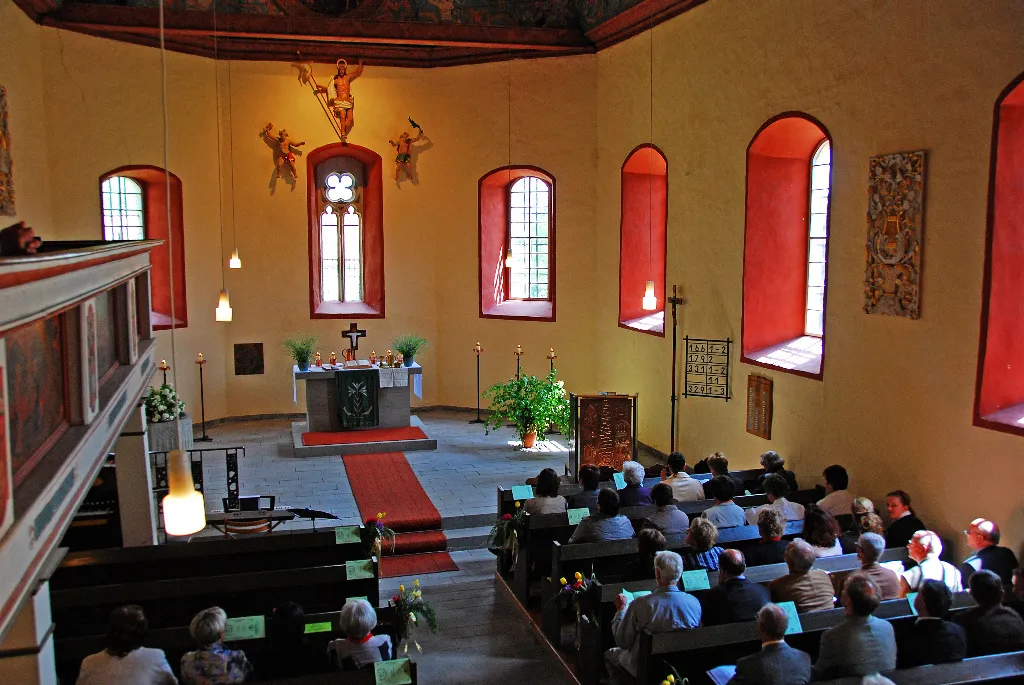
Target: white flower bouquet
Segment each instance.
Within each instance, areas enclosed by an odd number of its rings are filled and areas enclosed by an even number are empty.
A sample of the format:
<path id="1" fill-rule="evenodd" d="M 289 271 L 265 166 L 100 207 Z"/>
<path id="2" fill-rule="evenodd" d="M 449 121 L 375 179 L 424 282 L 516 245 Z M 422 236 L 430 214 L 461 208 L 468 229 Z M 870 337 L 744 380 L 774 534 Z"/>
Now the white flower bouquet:
<path id="1" fill-rule="evenodd" d="M 152 388 L 144 401 L 147 421 L 153 423 L 167 422 L 185 416 L 185 404 L 179 400 L 173 388 L 167 384 L 163 384 L 158 388 Z"/>

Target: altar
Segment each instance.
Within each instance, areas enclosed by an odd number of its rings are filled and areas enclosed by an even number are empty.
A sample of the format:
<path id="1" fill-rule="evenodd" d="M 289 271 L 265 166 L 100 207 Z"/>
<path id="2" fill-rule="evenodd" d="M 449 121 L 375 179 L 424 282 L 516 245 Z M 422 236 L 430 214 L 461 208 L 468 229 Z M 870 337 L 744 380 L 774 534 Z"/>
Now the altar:
<path id="1" fill-rule="evenodd" d="M 305 381 L 306 421 L 292 423 L 293 443 L 296 456 L 313 456 L 436 449 L 436 441 L 426 435 L 422 423 L 410 411 L 411 393 L 422 397 L 422 367 L 415 363 L 411 367 L 383 368 L 365 362 L 357 366 L 327 365 L 302 371 L 293 365 L 293 383 Z M 292 398 L 297 401 L 297 387 Z"/>

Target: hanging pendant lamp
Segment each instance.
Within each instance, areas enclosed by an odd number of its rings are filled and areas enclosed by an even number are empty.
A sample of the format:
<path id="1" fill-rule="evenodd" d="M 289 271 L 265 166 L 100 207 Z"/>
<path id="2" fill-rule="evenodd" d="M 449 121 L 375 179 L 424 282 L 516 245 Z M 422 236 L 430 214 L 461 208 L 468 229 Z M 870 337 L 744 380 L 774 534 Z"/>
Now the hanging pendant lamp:
<path id="1" fill-rule="evenodd" d="M 227 289 L 221 289 L 219 297 L 219 302 L 215 312 L 217 322 L 232 322 L 232 313 L 233 311 L 230 305 L 229 294 Z"/>
<path id="2" fill-rule="evenodd" d="M 229 260 L 229 267 L 232 269 L 242 269 L 242 264 L 237 246 L 233 251 L 231 256 Z"/>
<path id="3" fill-rule="evenodd" d="M 203 495 L 196 490 L 192 478 L 190 460 L 187 453 L 179 449 L 168 453 L 167 460 L 169 493 L 162 499 L 165 532 L 169 535 L 181 536 L 194 534 L 206 527 L 205 507 Z"/>

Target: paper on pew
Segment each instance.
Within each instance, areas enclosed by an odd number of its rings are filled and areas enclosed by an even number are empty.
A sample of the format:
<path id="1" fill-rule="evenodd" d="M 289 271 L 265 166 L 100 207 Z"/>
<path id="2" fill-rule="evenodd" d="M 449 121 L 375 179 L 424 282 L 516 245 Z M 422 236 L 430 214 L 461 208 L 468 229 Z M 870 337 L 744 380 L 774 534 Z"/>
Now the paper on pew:
<path id="1" fill-rule="evenodd" d="M 512 487 L 512 497 L 516 500 L 524 500 L 533 498 L 534 495 L 532 486 L 526 485 L 517 485 Z"/>
<path id="2" fill-rule="evenodd" d="M 327 632 L 331 632 L 333 629 L 332 624 L 329 620 L 325 622 L 321 622 L 309 623 L 305 625 L 304 633 L 309 634 Z"/>
<path id="3" fill-rule="evenodd" d="M 681 576 L 684 590 L 688 592 L 710 589 L 710 584 L 708 574 L 706 569 L 695 569 L 697 570 L 684 571 Z"/>
<path id="4" fill-rule="evenodd" d="M 346 561 L 346 578 L 349 580 L 364 579 L 370 579 L 375 578 L 374 566 L 371 559 Z"/>
<path id="5" fill-rule="evenodd" d="M 793 601 L 787 601 L 785 602 L 779 602 L 776 604 L 786 612 L 789 619 L 786 634 L 794 634 L 803 632 L 802 626 L 796 606 Z"/>
<path id="6" fill-rule="evenodd" d="M 620 490 L 626 488 L 626 482 L 623 473 L 619 472 L 615 472 L 613 475 L 613 478 L 616 488 Z"/>
<path id="7" fill-rule="evenodd" d="M 905 570 L 903 562 L 898 560 L 894 561 L 880 562 L 879 565 L 883 567 L 893 571 L 899 576 L 903 574 Z"/>
<path id="8" fill-rule="evenodd" d="M 909 603 L 911 613 L 916 616 L 918 613 L 915 606 L 915 600 L 918 594 L 917 592 L 911 592 L 906 595 L 906 598 Z"/>
<path id="9" fill-rule="evenodd" d="M 411 668 L 409 659 L 405 658 L 403 659 L 391 660 L 374 663 L 374 672 L 376 685 L 407 685 L 412 683 L 411 674 Z"/>
<path id="10" fill-rule="evenodd" d="M 582 519 L 590 515 L 590 510 L 587 508 L 572 508 L 567 511 L 569 525 L 578 525 Z"/>
<path id="11" fill-rule="evenodd" d="M 224 641 L 232 641 L 256 639 L 265 637 L 265 620 L 263 615 L 258 616 L 254 616 L 231 618 L 227 619 L 224 635 Z"/>
<path id="12" fill-rule="evenodd" d="M 621 592 L 627 599 L 627 605 L 635 599 L 644 596 L 652 594 L 652 591 L 640 590 L 632 592 L 623 588 Z"/>
<path id="13" fill-rule="evenodd" d="M 706 672 L 711 681 L 716 685 L 726 685 L 735 676 L 736 668 L 734 665 L 721 665 Z"/>

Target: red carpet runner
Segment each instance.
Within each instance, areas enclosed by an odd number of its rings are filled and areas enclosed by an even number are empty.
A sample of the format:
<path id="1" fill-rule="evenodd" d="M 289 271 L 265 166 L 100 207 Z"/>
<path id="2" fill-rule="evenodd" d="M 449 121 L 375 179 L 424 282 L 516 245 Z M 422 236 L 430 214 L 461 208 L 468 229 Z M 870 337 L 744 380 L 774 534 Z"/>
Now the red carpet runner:
<path id="1" fill-rule="evenodd" d="M 364 443 L 386 441 L 413 440 L 427 440 L 426 434 L 417 426 L 394 428 L 381 428 L 349 431 L 331 432 L 302 432 L 302 445 L 307 446 L 314 446 Z"/>
<path id="2" fill-rule="evenodd" d="M 380 574 L 382 578 L 413 576 L 420 574 L 459 570 L 457 566 L 446 551 L 446 539 L 441 529 L 441 518 L 402 453 L 383 453 L 360 455 L 344 455 L 343 459 L 351 487 L 363 520 L 376 519 L 378 512 L 386 512 L 385 524 L 397 533 L 394 553 L 389 552 L 380 560 Z"/>

